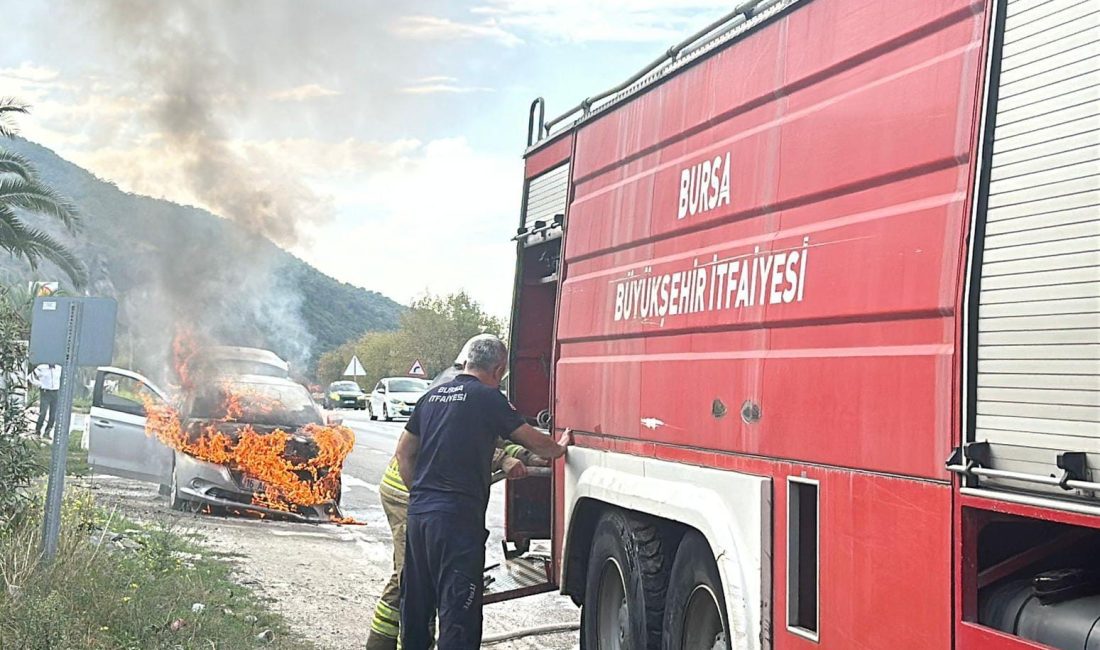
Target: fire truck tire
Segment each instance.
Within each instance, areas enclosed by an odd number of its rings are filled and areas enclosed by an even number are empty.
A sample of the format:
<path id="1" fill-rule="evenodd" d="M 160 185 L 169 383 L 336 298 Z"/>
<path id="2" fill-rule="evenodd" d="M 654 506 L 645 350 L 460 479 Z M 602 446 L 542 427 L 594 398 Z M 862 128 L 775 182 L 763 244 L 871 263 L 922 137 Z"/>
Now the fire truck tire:
<path id="1" fill-rule="evenodd" d="M 697 532 L 687 532 L 679 545 L 670 573 L 663 627 L 663 639 L 662 650 L 717 650 L 730 648 L 730 638 L 720 575 L 711 548 L 703 536 Z"/>
<path id="2" fill-rule="evenodd" d="M 604 514 L 595 530 L 588 565 L 584 606 L 583 646 L 588 650 L 658 650 L 660 646 L 669 564 L 660 531 L 650 520 L 613 509 Z"/>

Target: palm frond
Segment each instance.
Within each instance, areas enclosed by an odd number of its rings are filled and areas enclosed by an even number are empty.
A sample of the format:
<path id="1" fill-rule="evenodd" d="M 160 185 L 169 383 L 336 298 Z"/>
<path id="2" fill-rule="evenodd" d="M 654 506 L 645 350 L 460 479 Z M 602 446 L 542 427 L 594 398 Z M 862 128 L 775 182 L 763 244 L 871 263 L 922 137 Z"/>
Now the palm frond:
<path id="1" fill-rule="evenodd" d="M 0 136 L 7 137 L 12 137 L 17 133 L 17 129 L 10 118 L 10 114 L 15 113 L 20 113 L 25 114 L 29 113 L 29 105 L 28 105 L 12 98 L 9 97 L 5 98 L 0 98 Z"/>
<path id="2" fill-rule="evenodd" d="M 0 174 L 11 174 L 22 178 L 27 181 L 32 181 L 36 179 L 36 173 L 30 161 L 18 154 L 0 148 Z"/>
<path id="3" fill-rule="evenodd" d="M 0 204 L 0 247 L 14 255 L 24 259 L 35 269 L 41 259 L 49 260 L 61 269 L 77 287 L 81 287 L 87 282 L 87 275 L 83 264 L 80 259 L 62 243 L 42 231 L 27 226 L 10 207 Z"/>
<path id="4" fill-rule="evenodd" d="M 76 207 L 54 190 L 34 179 L 29 180 L 14 176 L 0 177 L 0 204 L 16 207 L 55 218 L 61 221 L 66 227 L 71 228 L 75 225 L 79 218 Z"/>

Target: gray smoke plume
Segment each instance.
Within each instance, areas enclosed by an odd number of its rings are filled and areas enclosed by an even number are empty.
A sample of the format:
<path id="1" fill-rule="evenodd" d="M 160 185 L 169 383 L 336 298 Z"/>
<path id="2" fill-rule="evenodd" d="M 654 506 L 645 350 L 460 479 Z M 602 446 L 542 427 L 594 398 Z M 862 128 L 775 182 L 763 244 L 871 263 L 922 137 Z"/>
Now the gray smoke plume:
<path id="1" fill-rule="evenodd" d="M 271 245 L 293 246 L 307 239 L 310 228 L 324 221 L 332 211 L 329 200 L 315 194 L 292 173 L 293 161 L 274 160 L 260 150 L 237 148 L 230 134 L 248 123 L 260 76 L 273 72 L 262 68 L 262 57 L 243 59 L 226 47 L 225 10 L 247 15 L 245 4 L 206 1 L 150 2 L 143 0 L 103 0 L 79 5 L 82 10 L 92 12 L 91 22 L 102 49 L 118 65 L 116 71 L 149 108 L 134 117 L 164 150 L 164 156 L 182 167 L 187 190 L 202 204 L 232 223 L 209 223 L 199 232 L 179 232 L 180 222 L 158 234 L 162 244 L 157 251 L 134 251 L 149 274 L 140 281 L 141 290 L 120 297 L 122 316 L 146 349 L 132 351 L 134 358 L 171 360 L 171 339 L 180 331 L 189 331 L 202 342 L 271 348 L 301 368 L 310 355 L 311 337 L 300 316 L 302 301 L 299 288 L 280 259 L 288 259 Z"/>
<path id="2" fill-rule="evenodd" d="M 219 42 L 228 36 L 221 30 L 219 2 L 149 2 L 145 0 L 106 0 L 93 6 L 100 6 L 102 34 L 117 51 L 119 63 L 132 71 L 131 78 L 141 93 L 153 100 L 149 116 L 164 144 L 166 155 L 182 163 L 190 192 L 207 207 L 247 229 L 288 247 L 300 243 L 308 228 L 324 221 L 331 212 L 330 202 L 317 195 L 296 178 L 287 174 L 271 175 L 286 168 L 255 150 L 245 153 L 234 148 L 226 128 L 236 120 L 246 120 L 260 71 L 250 68 L 256 62 L 236 60 Z"/>

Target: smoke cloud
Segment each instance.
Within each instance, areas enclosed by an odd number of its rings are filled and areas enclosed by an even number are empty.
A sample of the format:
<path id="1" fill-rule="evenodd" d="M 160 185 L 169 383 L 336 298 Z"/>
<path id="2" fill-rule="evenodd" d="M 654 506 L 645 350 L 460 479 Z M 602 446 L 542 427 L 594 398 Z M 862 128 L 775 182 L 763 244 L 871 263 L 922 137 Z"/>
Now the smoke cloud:
<path id="1" fill-rule="evenodd" d="M 246 128 L 258 94 L 258 79 L 269 73 L 260 57 L 243 59 L 226 46 L 231 35 L 224 31 L 225 5 L 218 2 L 149 2 L 142 0 L 105 0 L 87 4 L 98 41 L 144 106 L 134 117 L 167 159 L 177 165 L 186 190 L 202 205 L 232 223 L 211 222 L 199 232 L 182 232 L 183 222 L 170 222 L 157 237 L 162 243 L 158 251 L 134 253 L 147 257 L 141 265 L 149 274 L 139 283 L 142 289 L 120 298 L 123 316 L 142 342 L 132 355 L 147 360 L 153 356 L 168 366 L 171 338 L 181 330 L 191 331 L 202 342 L 271 348 L 301 369 L 310 356 L 311 336 L 301 318 L 302 296 L 284 256 L 270 242 L 288 248 L 308 241 L 311 229 L 329 218 L 332 201 L 315 193 L 295 175 L 293 160 L 281 160 L 263 149 L 240 147 L 233 136 Z M 242 3 L 228 3 L 241 10 Z"/>
<path id="2" fill-rule="evenodd" d="M 326 220 L 331 213 L 331 201 L 318 195 L 287 171 L 287 162 L 267 158 L 261 152 L 236 150 L 227 128 L 235 120 L 247 120 L 259 74 L 248 61 L 240 61 L 219 44 L 227 35 L 220 30 L 217 3 L 173 2 L 149 2 L 142 0 L 107 0 L 100 3 L 102 35 L 110 44 L 123 44 L 119 64 L 130 69 L 136 89 L 152 101 L 146 118 L 152 121 L 166 154 L 181 163 L 190 192 L 206 207 L 249 230 L 286 247 L 301 243 L 309 228 Z"/>

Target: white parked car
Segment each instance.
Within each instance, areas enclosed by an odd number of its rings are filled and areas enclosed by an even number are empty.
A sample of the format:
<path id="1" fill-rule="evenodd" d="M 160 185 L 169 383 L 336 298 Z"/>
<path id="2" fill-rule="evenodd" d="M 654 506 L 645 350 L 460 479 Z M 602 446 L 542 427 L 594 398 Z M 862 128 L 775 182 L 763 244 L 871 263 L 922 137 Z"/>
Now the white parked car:
<path id="1" fill-rule="evenodd" d="M 368 414 L 372 420 L 380 418 L 386 421 L 390 421 L 396 417 L 407 417 L 411 416 L 416 403 L 429 387 L 429 381 L 422 379 L 403 377 L 382 378 L 372 392 L 368 401 Z"/>

